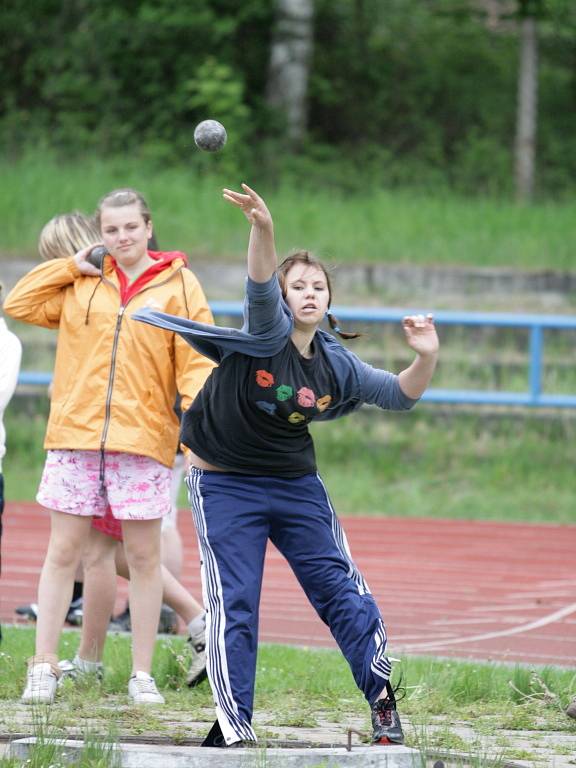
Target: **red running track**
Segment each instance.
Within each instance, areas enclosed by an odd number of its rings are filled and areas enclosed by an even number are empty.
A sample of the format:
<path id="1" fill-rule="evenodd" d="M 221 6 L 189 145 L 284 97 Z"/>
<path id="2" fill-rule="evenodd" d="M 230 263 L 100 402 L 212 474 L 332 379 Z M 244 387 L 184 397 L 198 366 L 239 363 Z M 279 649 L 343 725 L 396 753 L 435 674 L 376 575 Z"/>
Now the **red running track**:
<path id="1" fill-rule="evenodd" d="M 574 666 L 576 658 L 576 526 L 512 524 L 445 520 L 353 517 L 342 520 L 355 561 L 371 587 L 383 613 L 392 652 L 528 663 Z M 7 503 L 4 518 L 0 621 L 15 622 L 14 607 L 36 600 L 36 587 L 48 537 L 49 524 L 47 512 L 34 503 Z M 291 571 L 274 547 L 270 544 L 266 561 L 260 625 L 260 640 L 310 646 L 332 647 L 335 643 L 306 600 Z M 182 509 L 178 523 L 185 543 L 184 582 L 196 596 L 201 595 L 196 541 L 190 513 Z M 126 593 L 125 583 L 121 582 L 118 607 Z"/>

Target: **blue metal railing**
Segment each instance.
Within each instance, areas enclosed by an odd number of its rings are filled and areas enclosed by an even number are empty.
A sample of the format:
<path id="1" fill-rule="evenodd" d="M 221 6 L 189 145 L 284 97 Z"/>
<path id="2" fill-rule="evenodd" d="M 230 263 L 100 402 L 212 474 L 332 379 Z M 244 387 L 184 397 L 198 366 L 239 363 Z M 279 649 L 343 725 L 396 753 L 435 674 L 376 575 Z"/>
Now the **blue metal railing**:
<path id="1" fill-rule="evenodd" d="M 524 328 L 529 330 L 529 356 L 528 389 L 524 392 L 430 388 L 422 399 L 428 402 L 462 404 L 510 405 L 542 407 L 576 408 L 576 395 L 562 394 L 547 394 L 542 391 L 542 379 L 544 340 L 544 329 L 552 329 L 576 331 L 576 316 L 440 311 L 434 314 L 437 326 L 470 326 Z M 334 313 L 342 321 L 377 323 L 399 323 L 406 314 L 414 314 L 414 310 L 379 308 L 333 307 Z M 242 317 L 242 302 L 213 301 L 210 305 L 215 316 Z M 47 386 L 51 380 L 51 373 L 22 371 L 19 378 L 19 384 Z"/>

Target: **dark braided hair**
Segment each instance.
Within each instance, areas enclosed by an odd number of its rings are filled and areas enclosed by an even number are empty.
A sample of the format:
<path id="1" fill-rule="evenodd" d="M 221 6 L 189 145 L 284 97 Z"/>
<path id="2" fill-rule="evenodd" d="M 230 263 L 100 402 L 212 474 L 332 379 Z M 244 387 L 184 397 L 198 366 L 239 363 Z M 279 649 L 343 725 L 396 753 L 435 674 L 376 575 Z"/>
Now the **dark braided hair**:
<path id="1" fill-rule="evenodd" d="M 286 298 L 287 288 L 287 274 L 294 265 L 301 264 L 321 269 L 325 276 L 329 295 L 328 307 L 330 307 L 332 299 L 332 282 L 328 271 L 324 264 L 315 257 L 307 250 L 298 250 L 288 255 L 277 268 L 277 274 L 283 297 Z M 338 320 L 329 308 L 326 314 L 330 326 L 342 339 L 352 339 L 360 337 L 362 334 L 354 332 L 346 332 L 341 330 Z"/>

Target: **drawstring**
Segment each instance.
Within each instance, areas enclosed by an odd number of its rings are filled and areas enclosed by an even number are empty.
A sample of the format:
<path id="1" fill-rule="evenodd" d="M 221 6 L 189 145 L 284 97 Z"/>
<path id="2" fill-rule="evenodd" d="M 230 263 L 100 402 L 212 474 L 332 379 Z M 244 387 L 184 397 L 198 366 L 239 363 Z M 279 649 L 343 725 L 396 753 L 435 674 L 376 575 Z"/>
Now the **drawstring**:
<path id="1" fill-rule="evenodd" d="M 105 495 L 105 455 L 104 448 L 100 448 L 100 456 L 99 479 L 99 494 L 103 496 Z"/>
<path id="2" fill-rule="evenodd" d="M 99 481 L 99 494 L 103 496 L 105 493 L 105 485 L 104 481 L 105 475 L 105 464 L 104 449 L 101 447 L 100 454 Z M 85 317 L 85 325 L 88 325 L 89 321 L 89 315 L 93 298 L 97 289 L 103 280 L 103 276 L 101 275 L 93 290 L 89 300 Z"/>
<path id="3" fill-rule="evenodd" d="M 96 291 L 103 279 L 103 276 L 100 276 L 99 280 L 95 286 L 88 303 L 85 319 L 85 325 L 88 325 L 89 321 L 89 315 L 92 301 L 94 297 Z"/>
<path id="4" fill-rule="evenodd" d="M 190 313 L 186 295 L 185 284 L 182 270 L 180 270 L 180 274 L 182 286 L 184 302 L 186 307 L 186 313 L 188 317 L 190 317 Z"/>

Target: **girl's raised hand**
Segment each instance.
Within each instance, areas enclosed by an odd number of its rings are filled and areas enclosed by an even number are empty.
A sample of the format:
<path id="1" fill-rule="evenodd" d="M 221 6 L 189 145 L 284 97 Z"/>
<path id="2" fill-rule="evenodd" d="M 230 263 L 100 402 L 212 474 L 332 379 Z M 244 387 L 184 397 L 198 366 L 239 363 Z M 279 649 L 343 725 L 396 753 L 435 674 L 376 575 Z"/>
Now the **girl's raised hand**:
<path id="1" fill-rule="evenodd" d="M 403 328 L 408 345 L 418 354 L 422 356 L 434 355 L 438 353 L 439 347 L 439 341 L 434 324 L 433 315 L 413 315 L 404 317 L 402 321 Z"/>
<path id="2" fill-rule="evenodd" d="M 264 229 L 272 229 L 273 225 L 271 214 L 262 198 L 246 184 L 242 183 L 243 194 L 226 188 L 223 191 L 223 196 L 226 201 L 241 209 L 244 214 L 251 225 Z"/>

